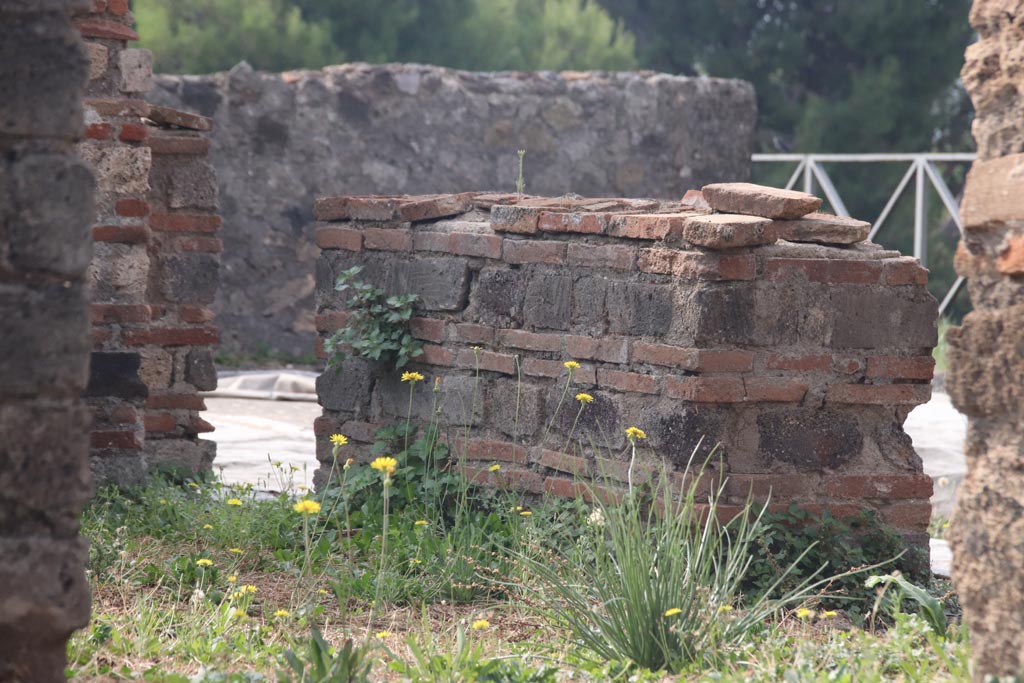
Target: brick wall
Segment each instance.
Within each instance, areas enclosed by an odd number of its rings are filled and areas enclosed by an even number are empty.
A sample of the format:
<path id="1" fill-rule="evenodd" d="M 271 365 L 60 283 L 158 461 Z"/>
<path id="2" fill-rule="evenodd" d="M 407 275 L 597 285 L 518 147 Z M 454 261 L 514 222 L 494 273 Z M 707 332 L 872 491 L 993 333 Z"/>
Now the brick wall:
<path id="1" fill-rule="evenodd" d="M 615 497 L 626 474 L 624 427 L 638 426 L 647 432 L 638 472 L 649 473 L 663 462 L 679 473 L 702 438 L 702 455 L 716 442 L 722 444 L 729 505 L 740 506 L 750 489 L 781 507 L 794 500 L 809 508 L 847 514 L 871 507 L 915 544 L 926 548 L 932 484 L 901 425 L 911 408 L 929 399 L 937 304 L 926 288 L 927 273 L 915 260 L 864 241 L 869 225 L 815 214 L 799 221 L 713 213 L 705 200 L 725 210 L 778 216 L 771 192 L 754 186 L 728 187 L 724 195 L 688 193 L 682 202 L 606 199 L 551 199 L 479 194 L 409 197 L 335 197 L 317 201 L 315 239 L 322 250 L 317 267 L 317 323 L 322 340 L 345 321 L 345 294 L 334 291 L 336 276 L 354 264 L 365 267 L 363 277 L 393 293 L 417 293 L 421 299 L 411 329 L 426 351 L 412 367 L 429 377 L 413 391 L 413 419 L 428 420 L 433 410 L 433 377 L 441 377 L 440 416 L 451 444 L 466 454 L 470 476 L 483 484 L 565 496 L 576 495 L 578 477 L 601 472 L 600 492 Z M 393 369 L 350 358 L 339 373 L 327 370 L 317 382 L 323 416 L 316 424 L 321 485 L 331 463 L 328 434 L 341 431 L 357 445 L 369 442 L 376 426 L 405 419 L 409 390 Z M 548 430 L 568 378 L 567 360 L 578 360 L 566 402 Z M 577 391 L 593 395 L 575 426 Z M 803 213 L 821 202 L 802 194 Z M 453 428 L 472 425 L 468 442 Z"/>
<path id="2" fill-rule="evenodd" d="M 90 257 L 88 233 L 93 201 L 93 179 L 88 167 L 75 156 L 74 140 L 82 134 L 82 90 L 89 66 L 81 43 L 71 25 L 69 9 L 78 4 L 62 0 L 3 0 L 0 4 L 0 316 L 4 330 L 0 336 L 0 522 L 0 681 L 64 681 L 65 643 L 72 630 L 88 623 L 89 592 L 84 570 L 86 544 L 79 538 L 78 516 L 90 493 L 87 459 L 89 412 L 80 397 L 86 383 L 89 351 L 87 298 L 84 276 Z"/>
<path id="3" fill-rule="evenodd" d="M 92 367 L 87 396 L 94 415 L 91 457 L 92 470 L 99 483 L 140 484 L 152 468 L 168 465 L 195 471 L 210 469 L 215 445 L 197 436 L 212 429 L 198 414 L 205 408 L 198 391 L 216 386 L 210 348 L 219 337 L 209 308 L 218 284 L 219 251 L 216 178 L 208 161 L 210 119 L 147 104 L 140 95 L 152 87 L 151 53 L 126 46 L 137 38 L 125 0 L 92 0 L 89 12 L 74 21 L 87 43 L 90 65 L 85 112 L 87 139 L 79 145 L 79 152 L 96 171 L 97 183 L 94 254 L 89 274 L 92 302 L 93 342 Z"/>
<path id="4" fill-rule="evenodd" d="M 955 260 L 958 273 L 966 277 L 974 310 L 964 318 L 962 327 L 949 330 L 949 392 L 955 406 L 971 420 L 966 443 L 967 474 L 960 489 L 951 530 L 951 544 L 954 552 L 953 575 L 964 609 L 964 620 L 971 632 L 974 680 L 1018 676 L 1024 668 L 1024 597 L 1019 590 L 1000 590 L 1001 586 L 1020 586 L 1024 580 L 1024 517 L 1024 403 L 1021 382 L 1024 372 L 1024 214 L 1024 69 L 1024 0 L 975 0 L 969 19 L 980 39 L 968 48 L 962 78 L 977 111 L 973 129 L 979 156 L 968 175 L 961 210 L 965 231 Z"/>

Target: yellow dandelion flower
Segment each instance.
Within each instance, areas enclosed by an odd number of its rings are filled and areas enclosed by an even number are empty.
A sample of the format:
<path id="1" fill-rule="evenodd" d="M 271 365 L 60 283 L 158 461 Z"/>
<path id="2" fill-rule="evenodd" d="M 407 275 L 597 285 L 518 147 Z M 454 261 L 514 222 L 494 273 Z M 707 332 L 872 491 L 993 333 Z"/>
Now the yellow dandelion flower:
<path id="1" fill-rule="evenodd" d="M 370 465 L 371 468 L 376 469 L 388 475 L 393 474 L 397 467 L 397 459 L 390 457 L 377 457 Z"/>
<path id="2" fill-rule="evenodd" d="M 200 487 L 199 483 L 193 482 L 189 482 L 189 487 L 195 489 L 199 489 Z"/>
<path id="3" fill-rule="evenodd" d="M 646 433 L 642 430 L 636 427 L 630 427 L 625 430 L 626 437 L 632 441 L 637 440 L 642 440 L 647 438 Z"/>
<path id="4" fill-rule="evenodd" d="M 422 381 L 426 378 L 423 375 L 417 372 L 404 372 L 401 377 L 401 382 L 410 382 L 414 383 L 417 382 Z"/>
<path id="5" fill-rule="evenodd" d="M 413 564 L 418 565 L 423 563 L 423 560 L 418 558 L 414 558 L 412 561 Z"/>
<path id="6" fill-rule="evenodd" d="M 733 606 L 729 605 L 723 605 L 719 607 L 717 611 L 720 613 L 725 613 L 733 611 Z"/>
<path id="7" fill-rule="evenodd" d="M 205 530 L 212 530 L 214 527 L 210 524 L 204 524 L 202 528 Z"/>
<path id="8" fill-rule="evenodd" d="M 325 589 L 318 589 L 317 593 L 320 595 L 327 595 L 328 593 L 329 592 Z"/>
<path id="9" fill-rule="evenodd" d="M 239 590 L 240 593 L 245 594 L 255 594 L 258 589 L 255 585 L 243 585 Z"/>
<path id="10" fill-rule="evenodd" d="M 673 607 L 675 608 L 670 608 L 666 610 L 663 614 L 664 617 L 671 617 L 682 613 L 681 608 Z"/>
<path id="11" fill-rule="evenodd" d="M 414 526 L 425 526 L 429 524 L 430 523 L 426 520 L 420 519 L 421 520 L 417 520 L 414 522 Z"/>
<path id="12" fill-rule="evenodd" d="M 829 610 L 822 613 L 822 617 L 826 618 L 830 618 L 838 616 L 838 612 L 833 610 Z"/>
<path id="13" fill-rule="evenodd" d="M 473 352 L 481 351 L 483 347 L 478 345 L 474 345 L 469 347 Z"/>
<path id="14" fill-rule="evenodd" d="M 282 618 L 286 618 L 291 616 L 289 611 L 284 609 L 277 609 L 273 614 L 274 617 Z"/>
<path id="15" fill-rule="evenodd" d="M 232 584 L 237 582 L 238 577 L 234 574 L 227 576 L 227 581 Z"/>
<path id="16" fill-rule="evenodd" d="M 570 360 L 563 363 L 564 367 L 569 370 L 572 371 L 576 370 L 580 368 L 580 364 L 574 360 Z"/>
<path id="17" fill-rule="evenodd" d="M 232 617 L 241 620 L 246 619 L 248 615 L 245 610 L 239 609 L 235 609 L 232 613 Z"/>
<path id="18" fill-rule="evenodd" d="M 321 505 L 316 501 L 305 499 L 297 502 L 293 506 L 293 510 L 304 515 L 308 515 L 317 514 L 321 509 Z"/>
<path id="19" fill-rule="evenodd" d="M 165 499 L 160 499 L 159 502 L 162 505 L 167 505 L 168 503 L 169 502 Z"/>
<path id="20" fill-rule="evenodd" d="M 354 459 L 352 458 L 348 458 L 345 462 L 343 468 L 344 470 L 348 470 L 352 465 L 354 463 Z"/>
<path id="21" fill-rule="evenodd" d="M 380 631 L 375 634 L 375 637 L 380 640 L 382 640 L 392 636 L 393 634 L 389 631 L 383 630 L 385 631 Z"/>
<path id="22" fill-rule="evenodd" d="M 230 552 L 234 554 L 241 554 L 244 552 L 242 548 L 234 547 L 229 549 L 229 553 Z"/>
<path id="23" fill-rule="evenodd" d="M 243 503 L 240 499 L 236 498 L 231 498 L 226 501 L 226 504 L 230 506 L 241 506 L 244 504 Z"/>
<path id="24" fill-rule="evenodd" d="M 330 435 L 330 441 L 333 445 L 340 446 L 347 445 L 348 441 L 347 437 L 341 434 L 335 434 Z"/>
<path id="25" fill-rule="evenodd" d="M 283 466 L 283 463 L 280 461 L 273 461 L 272 464 L 273 467 L 278 468 Z"/>
<path id="26" fill-rule="evenodd" d="M 196 561 L 196 565 L 200 567 L 206 567 L 214 565 L 211 559 L 205 558 L 201 558 Z"/>
<path id="27" fill-rule="evenodd" d="M 809 619 L 814 617 L 815 612 L 808 608 L 802 607 L 797 609 L 795 615 L 800 619 Z"/>
<path id="28" fill-rule="evenodd" d="M 592 403 L 594 399 L 592 395 L 585 393 L 578 393 L 574 398 L 582 404 L 587 404 Z"/>
<path id="29" fill-rule="evenodd" d="M 489 620 L 483 619 L 479 619 L 472 622 L 471 626 L 472 630 L 483 630 L 489 628 L 490 624 Z"/>
<path id="30" fill-rule="evenodd" d="M 297 472 L 301 470 L 300 466 L 292 465 L 289 468 L 291 472 Z"/>
<path id="31" fill-rule="evenodd" d="M 527 510 L 519 511 L 519 515 L 525 517 L 532 516 L 532 512 Z"/>
<path id="32" fill-rule="evenodd" d="M 490 472 L 496 472 L 500 471 L 501 468 L 500 464 L 493 464 L 488 468 Z"/>

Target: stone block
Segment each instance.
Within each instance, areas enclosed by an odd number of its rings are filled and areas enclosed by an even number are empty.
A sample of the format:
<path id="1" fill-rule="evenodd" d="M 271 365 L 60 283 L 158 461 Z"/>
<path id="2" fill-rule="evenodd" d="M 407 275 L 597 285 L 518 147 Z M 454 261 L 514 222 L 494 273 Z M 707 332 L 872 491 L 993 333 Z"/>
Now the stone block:
<path id="1" fill-rule="evenodd" d="M 121 145 L 90 141 L 78 144 L 79 155 L 91 166 L 95 174 L 97 191 L 102 192 L 129 194 L 144 194 L 150 189 L 148 177 L 152 161 L 151 151 L 148 147 L 140 146 Z"/>
<path id="2" fill-rule="evenodd" d="M 126 352 L 92 352 L 91 357 L 89 381 L 84 395 L 91 398 L 112 397 L 130 400 L 146 398 L 149 394 L 148 388 L 140 376 L 141 357 L 138 353 Z"/>
<path id="3" fill-rule="evenodd" d="M 108 65 L 108 48 L 100 43 L 88 42 L 85 46 L 89 61 L 89 80 L 94 80 L 101 77 L 106 73 Z"/>
<path id="4" fill-rule="evenodd" d="M 571 390 L 566 400 L 562 401 L 563 385 L 554 385 L 548 389 L 544 409 L 547 420 L 552 421 L 551 431 L 559 435 L 559 448 L 564 444 L 564 439 L 569 439 L 573 445 L 577 444 L 585 450 L 595 449 L 599 452 L 609 449 L 619 449 L 624 442 L 623 427 L 624 405 L 621 398 L 611 393 L 590 391 L 594 401 L 585 405 L 580 412 L 580 404 L 573 399 L 574 392 Z"/>
<path id="5" fill-rule="evenodd" d="M 577 333 L 598 336 L 604 334 L 606 330 L 606 308 L 607 292 L 610 286 L 619 282 L 610 280 L 607 276 L 599 275 L 577 275 L 572 287 L 571 300 L 571 316 L 570 321 L 572 330 Z"/>
<path id="6" fill-rule="evenodd" d="M 772 468 L 780 467 L 799 472 L 835 470 L 851 463 L 862 451 L 864 440 L 858 421 L 854 415 L 846 411 L 803 408 L 788 408 L 775 410 L 766 410 L 757 417 L 759 440 L 758 452 L 766 465 Z"/>
<path id="7" fill-rule="evenodd" d="M 216 454 L 216 442 L 201 439 L 194 441 L 183 439 L 148 439 L 144 445 L 145 460 L 148 473 L 162 471 L 182 475 L 197 474 L 210 471 Z"/>
<path id="8" fill-rule="evenodd" d="M 1019 380 L 1024 363 L 1024 304 L 998 310 L 976 310 L 965 316 L 962 327 L 950 329 L 947 335 L 949 346 L 949 373 L 947 381 L 950 395 L 958 410 L 972 417 L 991 419 L 1000 418 L 1015 422 L 1024 421 L 1024 394 Z"/>
<path id="9" fill-rule="evenodd" d="M 520 271 L 492 268 L 485 268 L 479 272 L 472 290 L 470 310 L 474 320 L 502 327 L 517 327 L 523 322 L 523 303 L 525 291 L 525 279 Z"/>
<path id="10" fill-rule="evenodd" d="M 1009 224 L 1024 225 L 1024 207 L 1021 206 L 1020 199 L 1024 194 L 1024 152 L 990 160 L 978 160 L 972 166 L 968 174 L 961 206 L 961 217 L 966 230 L 998 227 Z"/>
<path id="11" fill-rule="evenodd" d="M 168 206 L 173 209 L 216 210 L 218 206 L 218 190 L 216 174 L 212 165 L 205 160 L 193 159 L 187 162 L 177 161 L 168 163 L 167 174 L 168 179 L 167 196 Z"/>
<path id="12" fill-rule="evenodd" d="M 30 289 L 13 283 L 1 283 L 0 288 L 0 319 L 4 320 L 4 334 L 0 335 L 0 377 L 5 378 L 0 388 L 0 396 L 33 396 L 38 394 L 57 397 L 78 396 L 85 387 L 88 374 L 89 322 L 84 289 L 80 284 L 64 287 L 62 283 L 42 284 Z"/>
<path id="13" fill-rule="evenodd" d="M 544 425 L 545 415 L 543 408 L 546 389 L 536 385 L 524 383 L 513 379 L 499 379 L 490 384 L 484 404 L 488 409 L 486 417 L 487 423 L 514 440 L 525 438 L 533 438 Z"/>
<path id="14" fill-rule="evenodd" d="M 368 409 L 370 394 L 373 384 L 373 376 L 379 369 L 369 361 L 359 358 L 348 358 L 337 368 L 328 368 L 317 378 L 316 389 L 320 404 L 327 410 L 364 411 Z"/>
<path id="15" fill-rule="evenodd" d="M 661 336 L 667 333 L 671 327 L 674 317 L 673 287 L 669 285 L 660 285 L 623 281 L 608 282 L 606 310 L 609 333 L 636 336 Z"/>
<path id="16" fill-rule="evenodd" d="M 773 188 L 747 183 L 719 183 L 703 186 L 702 191 L 703 196 L 712 209 L 718 212 L 743 214 L 775 219 L 796 219 L 815 211 L 822 205 L 822 199 L 802 192 Z"/>
<path id="17" fill-rule="evenodd" d="M 211 391 L 217 388 L 217 374 L 212 349 L 191 349 L 185 357 L 185 368 L 184 379 L 201 391 Z"/>
<path id="18" fill-rule="evenodd" d="M 715 250 L 754 246 L 773 243 L 776 239 L 771 220 L 756 216 L 722 213 L 687 217 L 683 227 L 683 239 L 695 245 Z"/>
<path id="19" fill-rule="evenodd" d="M 481 424 L 484 415 L 483 398 L 489 391 L 489 381 L 469 376 L 447 376 L 442 379 L 439 393 L 435 396 L 432 382 L 419 382 L 412 391 L 411 419 L 426 421 L 436 417 L 442 426 L 465 426 Z M 380 414 L 375 416 L 375 421 L 397 423 L 404 420 L 409 411 L 410 389 L 409 384 L 400 381 L 401 372 L 393 371 L 378 376 L 374 386 L 374 403 Z"/>
<path id="20" fill-rule="evenodd" d="M 699 284 L 685 294 L 678 314 L 683 324 L 684 334 L 699 345 L 712 344 L 755 344 L 755 301 L 753 288 L 744 284 L 723 284 Z"/>
<path id="21" fill-rule="evenodd" d="M 118 56 L 118 62 L 120 73 L 119 89 L 126 93 L 135 93 L 146 92 L 152 89 L 153 56 L 151 52 L 145 49 L 130 48 L 121 50 Z"/>
<path id="22" fill-rule="evenodd" d="M 534 273 L 529 279 L 525 289 L 525 300 L 523 306 L 523 318 L 526 325 L 538 329 L 569 330 L 572 280 L 569 276 Z"/>
<path id="23" fill-rule="evenodd" d="M 160 271 L 159 283 L 162 296 L 168 301 L 180 303 L 212 303 L 218 290 L 220 261 L 217 255 L 202 253 L 193 254 L 169 256 L 161 259 L 159 267 Z"/>
<path id="24" fill-rule="evenodd" d="M 648 416 L 645 425 L 650 447 L 677 469 L 684 469 L 691 460 L 693 467 L 699 467 L 711 456 L 716 447 L 722 440 L 727 423 L 726 410 L 711 406 L 687 406 L 674 402 L 671 407 L 659 407 Z"/>
<path id="25" fill-rule="evenodd" d="M 93 210 L 93 178 L 89 167 L 80 161 L 65 155 L 36 154 L 7 164 L 0 162 L 0 198 L 7 197 L 10 214 L 6 219 L 7 257 L 14 269 L 49 271 L 68 277 L 79 277 L 88 265 L 91 254 L 89 234 Z"/>
<path id="26" fill-rule="evenodd" d="M 172 386 L 174 379 L 174 356 L 169 351 L 159 347 L 150 346 L 140 348 L 138 352 L 140 359 L 140 363 L 138 375 L 148 388 L 155 389 L 168 389 Z"/>
<path id="27" fill-rule="evenodd" d="M 895 348 L 932 348 L 937 342 L 937 301 L 925 289 L 885 288 L 850 286 L 837 286 L 830 289 L 830 293 L 834 320 L 830 344 L 831 348 L 865 348 L 872 349 Z"/>
<path id="28" fill-rule="evenodd" d="M 389 267 L 385 289 L 389 295 L 416 294 L 419 298 L 416 304 L 417 309 L 427 311 L 455 311 L 465 307 L 468 293 L 469 275 L 467 261 L 462 258 L 419 257 L 413 260 L 404 262 L 394 261 Z"/>
<path id="29" fill-rule="evenodd" d="M 793 242 L 844 245 L 859 243 L 867 239 L 871 229 L 871 224 L 865 221 L 821 213 L 811 213 L 800 219 L 773 221 L 772 228 L 778 238 Z"/>
<path id="30" fill-rule="evenodd" d="M 87 274 L 87 278 L 91 295 L 94 300 L 112 303 L 136 303 L 144 301 L 148 285 L 149 269 L 149 257 L 145 244 L 126 244 L 107 242 L 98 242 L 93 245 L 93 258 Z"/>

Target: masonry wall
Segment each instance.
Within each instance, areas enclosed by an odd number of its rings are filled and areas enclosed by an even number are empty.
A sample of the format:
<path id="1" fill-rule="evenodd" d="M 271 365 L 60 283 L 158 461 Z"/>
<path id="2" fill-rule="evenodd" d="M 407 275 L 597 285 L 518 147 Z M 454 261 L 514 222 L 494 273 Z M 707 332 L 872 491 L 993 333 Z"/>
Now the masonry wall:
<path id="1" fill-rule="evenodd" d="M 961 209 L 965 231 L 956 258 L 957 271 L 966 277 L 974 309 L 959 328 L 950 330 L 948 388 L 956 407 L 970 418 L 966 449 L 968 472 L 960 489 L 952 526 L 953 576 L 971 635 L 974 680 L 981 682 L 986 676 L 1019 676 L 1024 670 L 1024 595 L 1018 588 L 1024 584 L 1024 515 L 1024 390 L 1024 205 L 1020 199 L 1024 194 L 1024 3 L 1019 0 L 975 0 L 969 20 L 980 36 L 978 42 L 968 48 L 962 78 L 977 111 L 973 129 L 979 156 L 968 176 Z"/>
<path id="2" fill-rule="evenodd" d="M 524 176 L 528 193 L 554 195 L 679 197 L 687 187 L 748 177 L 756 110 L 754 89 L 746 82 L 720 79 L 693 79 L 653 73 L 475 73 L 418 65 L 342 65 L 314 71 L 267 75 L 241 64 L 229 72 L 202 76 L 160 76 L 147 98 L 154 103 L 195 111 L 216 120 L 212 158 L 219 178 L 226 246 L 222 287 L 214 306 L 224 333 L 223 347 L 251 352 L 270 349 L 307 356 L 314 339 L 312 270 L 318 253 L 307 232 L 314 197 L 347 194 L 457 192 L 469 189 L 516 189 L 518 148 L 527 150 Z"/>
<path id="3" fill-rule="evenodd" d="M 97 185 L 93 259 L 88 273 L 92 303 L 93 349 L 90 379 L 86 395 L 93 412 L 91 466 L 98 483 L 143 484 L 149 471 L 166 466 L 195 472 L 210 469 L 215 445 L 197 436 L 212 429 L 198 414 L 205 408 L 198 391 L 216 386 L 210 347 L 219 337 L 209 307 L 218 283 L 219 251 L 216 178 L 208 161 L 210 119 L 146 103 L 140 95 L 152 87 L 151 53 L 127 45 L 138 37 L 132 29 L 132 18 L 126 0 L 92 0 L 89 13 L 76 20 L 90 56 L 89 82 L 85 104 L 86 138 L 78 151 L 96 172 Z"/>
<path id="4" fill-rule="evenodd" d="M 86 625 L 89 615 L 89 591 L 85 576 L 86 544 L 79 537 L 78 514 L 91 493 L 87 461 L 89 412 L 80 397 L 88 376 L 89 322 L 84 275 L 91 255 L 88 236 L 93 197 L 93 179 L 88 167 L 75 156 L 74 141 L 82 132 L 82 92 L 89 64 L 68 12 L 79 5 L 65 0 L 0 0 L 0 317 L 4 322 L 0 341 L 0 503 L 0 681 L 64 681 L 66 641 L 73 629 Z"/>
<path id="5" fill-rule="evenodd" d="M 414 293 L 421 298 L 411 332 L 424 343 L 424 355 L 409 367 L 427 376 L 413 391 L 412 419 L 423 423 L 433 415 L 435 378 L 440 378 L 439 412 L 445 440 L 469 462 L 467 474 L 480 484 L 562 496 L 579 495 L 578 479 L 601 473 L 597 493 L 613 498 L 621 494 L 627 466 L 623 429 L 634 425 L 646 431 L 636 482 L 646 478 L 663 462 L 679 475 L 696 449 L 700 458 L 719 442 L 728 479 L 726 512 L 735 511 L 750 491 L 782 508 L 794 501 L 819 512 L 826 507 L 841 517 L 871 508 L 918 547 L 926 548 L 932 484 L 901 425 L 910 409 L 929 399 L 937 304 L 926 288 L 927 273 L 915 260 L 866 242 L 867 223 L 841 224 L 843 247 L 792 241 L 821 241 L 820 227 L 798 235 L 792 222 L 750 218 L 757 226 L 693 228 L 694 219 L 709 213 L 700 195 L 689 193 L 683 203 L 608 199 L 549 199 L 470 194 L 422 197 L 338 197 L 318 201 L 315 240 L 322 250 L 317 266 L 317 308 L 321 342 L 347 320 L 347 294 L 333 289 L 339 273 L 357 264 L 364 267 L 363 277 L 393 294 Z M 393 368 L 349 358 L 338 373 L 327 369 L 317 383 L 323 417 L 316 423 L 321 486 L 331 470 L 330 433 L 343 432 L 353 444 L 347 453 L 363 453 L 379 425 L 404 422 L 410 390 Z M 564 361 L 578 360 L 563 407 L 548 429 L 569 379 Z M 593 395 L 575 423 L 578 391 Z"/>

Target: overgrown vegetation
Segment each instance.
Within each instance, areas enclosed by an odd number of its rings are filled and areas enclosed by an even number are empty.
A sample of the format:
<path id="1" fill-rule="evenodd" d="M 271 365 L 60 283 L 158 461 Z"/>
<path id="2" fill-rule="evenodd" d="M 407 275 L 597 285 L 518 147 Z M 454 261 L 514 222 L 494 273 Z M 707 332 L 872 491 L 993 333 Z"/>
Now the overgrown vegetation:
<path id="1" fill-rule="evenodd" d="M 696 488 L 630 487 L 619 505 L 541 498 L 529 501 L 470 485 L 459 473 L 465 454 L 446 452 L 436 421 L 415 431 L 407 424 L 382 429 L 367 463 L 351 460 L 345 435 L 334 435 L 331 485 L 318 495 L 272 497 L 212 480 L 160 480 L 139 491 L 102 490 L 84 515 L 83 532 L 90 540 L 89 574 L 95 595 L 93 623 L 69 643 L 69 672 L 75 680 L 143 679 L 150 681 L 350 681 L 368 680 L 534 682 L 565 680 L 661 681 L 668 672 L 682 680 L 907 680 L 966 680 L 966 642 L 960 627 L 942 623 L 949 598 L 867 562 L 889 559 L 884 531 L 867 519 L 843 522 L 831 519 L 767 517 L 752 505 L 730 522 L 715 515 L 717 491 L 698 496 Z M 631 426 L 628 449 L 642 448 L 644 432 Z M 406 371 L 410 391 L 424 376 Z M 279 465 L 278 476 L 286 481 L 293 472 Z"/>

